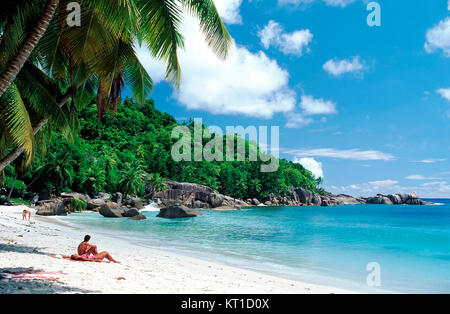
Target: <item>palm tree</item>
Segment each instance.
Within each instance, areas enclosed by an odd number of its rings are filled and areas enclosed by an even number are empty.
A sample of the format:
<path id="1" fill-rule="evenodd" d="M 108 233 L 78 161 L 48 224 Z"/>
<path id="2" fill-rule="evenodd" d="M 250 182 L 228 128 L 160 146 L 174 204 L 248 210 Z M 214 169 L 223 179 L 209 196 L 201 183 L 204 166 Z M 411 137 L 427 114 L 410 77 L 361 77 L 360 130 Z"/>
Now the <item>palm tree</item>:
<path id="1" fill-rule="evenodd" d="M 53 19 L 46 24 L 47 30 L 33 53 L 28 54 L 31 63 L 38 64 L 49 78 L 58 82 L 59 88 L 52 104 L 53 109 L 62 107 L 67 104 L 75 104 L 80 88 L 82 93 L 87 83 L 98 82 L 101 98 L 108 106 L 100 104 L 102 112 L 109 107 L 115 108 L 123 81 L 131 86 L 135 97 L 139 100 L 144 100 L 153 86 L 151 80 L 136 58 L 133 47 L 135 41 L 146 45 L 155 58 L 165 61 L 167 66 L 166 76 L 168 81 L 179 87 L 181 78 L 181 72 L 177 53 L 179 48 L 183 48 L 183 36 L 179 33 L 183 11 L 199 17 L 201 29 L 208 44 L 219 57 L 226 58 L 231 42 L 231 38 L 221 20 L 212 0 L 79 0 L 82 7 L 82 27 L 68 27 L 64 22 L 67 16 L 66 5 L 70 0 L 61 0 Z M 10 122 L 3 125 L 8 131 L 17 147 L 0 161 L 0 172 L 25 151 L 31 160 L 33 137 L 56 114 L 43 114 L 41 119 L 31 127 L 31 122 L 16 90 L 12 88 L 8 96 L 14 100 L 14 110 L 10 109 L 8 103 L 3 109 L 3 119 Z M 6 51 L 12 51 L 14 40 L 8 40 L 9 45 L 4 45 L 4 38 L 19 38 L 25 27 L 14 27 L 12 22 L 4 24 L 1 46 L 7 47 Z M 21 2 L 28 3 L 34 0 L 21 0 Z M 114 61 L 113 55 L 121 57 Z"/>
<path id="2" fill-rule="evenodd" d="M 145 174 L 142 165 L 135 161 L 131 163 L 125 163 L 125 168 L 122 174 L 122 177 L 118 185 L 119 191 L 123 193 L 124 199 L 129 195 L 135 195 L 140 193 L 143 186 Z"/>
<path id="3" fill-rule="evenodd" d="M 29 33 L 13 57 L 9 62 L 0 76 L 0 98 L 5 93 L 8 88 L 13 82 L 19 72 L 20 71 L 31 54 L 33 50 L 46 30 L 48 25 L 52 19 L 57 7 L 59 3 L 59 0 L 48 0 L 44 10 L 36 25 Z"/>

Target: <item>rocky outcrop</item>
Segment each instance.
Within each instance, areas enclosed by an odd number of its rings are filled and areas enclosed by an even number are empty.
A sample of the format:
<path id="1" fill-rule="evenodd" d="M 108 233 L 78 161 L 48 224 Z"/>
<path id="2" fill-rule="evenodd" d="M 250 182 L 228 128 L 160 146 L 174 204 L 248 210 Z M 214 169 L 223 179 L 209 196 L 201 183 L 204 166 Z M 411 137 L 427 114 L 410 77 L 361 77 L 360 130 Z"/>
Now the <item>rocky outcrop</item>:
<path id="1" fill-rule="evenodd" d="M 60 197 L 65 198 L 77 199 L 81 199 L 85 201 L 86 202 L 88 202 L 92 199 L 88 196 L 90 195 L 87 195 L 75 192 L 64 192 L 60 194 Z"/>
<path id="2" fill-rule="evenodd" d="M 387 195 L 379 194 L 373 197 L 369 197 L 365 199 L 367 204 L 375 204 L 396 205 L 404 205 L 402 204 L 411 205 L 424 205 L 430 203 L 422 201 L 417 193 L 414 192 L 409 195 L 407 194 L 393 194 Z"/>
<path id="3" fill-rule="evenodd" d="M 97 194 L 92 198 L 96 199 L 100 199 L 106 202 L 110 200 L 111 200 L 111 195 L 107 193 L 102 193 L 102 192 Z"/>
<path id="4" fill-rule="evenodd" d="M 312 198 L 312 201 L 311 201 L 313 205 L 320 206 L 322 203 L 322 199 L 320 195 L 316 194 L 314 194 Z"/>
<path id="5" fill-rule="evenodd" d="M 140 211 L 136 208 L 132 208 L 128 209 L 125 209 L 122 215 L 123 217 L 127 217 L 129 218 L 134 217 L 140 215 Z"/>
<path id="6" fill-rule="evenodd" d="M 158 213 L 157 217 L 173 219 L 176 218 L 184 218 L 195 217 L 202 214 L 201 212 L 194 209 L 189 208 L 185 206 L 181 205 L 182 206 L 172 206 L 164 208 L 161 209 L 159 215 Z"/>
<path id="7" fill-rule="evenodd" d="M 140 198 L 132 197 L 123 202 L 124 204 L 124 205 L 133 207 L 134 208 L 138 208 L 136 209 L 140 210 L 144 207 L 144 203 Z"/>
<path id="8" fill-rule="evenodd" d="M 137 220 L 135 221 L 143 220 L 147 219 L 147 217 L 141 214 L 138 215 L 127 219 L 132 220 Z"/>
<path id="9" fill-rule="evenodd" d="M 118 192 L 116 192 L 111 195 L 111 201 L 116 203 L 121 206 L 123 197 L 122 193 Z"/>
<path id="10" fill-rule="evenodd" d="M 65 199 L 59 198 L 61 199 L 58 199 L 42 201 L 37 202 L 36 207 L 36 213 L 37 215 L 46 216 L 65 215 L 67 214 L 66 209 L 66 207 L 70 201 L 70 199 Z"/>
<path id="11" fill-rule="evenodd" d="M 344 204 L 343 201 L 336 197 L 331 195 L 324 195 L 326 196 L 321 196 L 321 201 L 322 199 L 321 206 L 325 207 L 329 207 L 342 205 Z"/>
<path id="12" fill-rule="evenodd" d="M 103 199 L 91 199 L 91 200 L 87 202 L 87 209 L 89 210 L 93 210 L 99 207 L 101 207 L 106 204 L 106 201 Z"/>
<path id="13" fill-rule="evenodd" d="M 257 206 L 261 204 L 259 200 L 257 198 L 253 198 L 252 201 L 252 205 L 253 205 Z"/>
<path id="14" fill-rule="evenodd" d="M 168 180 L 166 182 L 166 189 L 163 191 L 154 192 L 152 187 L 146 187 L 149 192 L 147 197 L 155 202 L 161 207 L 167 207 L 183 205 L 183 206 L 191 208 L 209 208 L 228 207 L 232 208 L 249 205 L 241 200 L 226 196 L 216 192 L 209 187 L 203 185 L 191 183 L 184 183 Z"/>
<path id="15" fill-rule="evenodd" d="M 390 198 L 384 195 L 378 194 L 378 195 L 373 197 L 369 197 L 366 199 L 366 203 L 369 204 L 379 204 L 392 205 L 393 203 Z"/>
<path id="16" fill-rule="evenodd" d="M 399 195 L 397 194 L 393 194 L 395 195 L 388 195 L 388 197 L 392 203 L 392 204 L 397 205 L 403 204 L 402 197 Z"/>
<path id="17" fill-rule="evenodd" d="M 107 203 L 106 203 L 100 207 L 99 212 L 102 216 L 109 218 L 121 218 L 125 212 L 125 209 L 120 207 L 119 207 L 117 203 L 109 202 Z"/>
<path id="18" fill-rule="evenodd" d="M 299 196 L 298 197 L 300 203 L 308 205 L 311 204 L 313 196 L 313 194 L 311 191 L 301 188 L 297 188 L 299 189 L 295 189 L 294 192 L 295 193 Z"/>

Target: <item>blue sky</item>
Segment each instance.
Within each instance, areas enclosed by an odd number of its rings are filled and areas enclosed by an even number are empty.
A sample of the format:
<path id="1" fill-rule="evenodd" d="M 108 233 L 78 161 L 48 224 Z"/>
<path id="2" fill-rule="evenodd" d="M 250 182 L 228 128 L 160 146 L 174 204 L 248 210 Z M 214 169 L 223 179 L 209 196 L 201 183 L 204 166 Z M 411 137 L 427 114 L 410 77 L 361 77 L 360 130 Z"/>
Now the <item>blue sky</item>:
<path id="1" fill-rule="evenodd" d="M 229 58 L 225 61 L 218 60 L 204 43 L 195 19 L 186 16 L 182 28 L 187 49 L 179 54 L 183 77 L 180 91 L 175 91 L 163 80 L 164 66 L 152 59 L 144 48 L 139 49 L 139 57 L 157 83 L 153 95 L 158 109 L 169 113 L 180 119 L 200 116 L 206 125 L 231 126 L 267 125 L 280 127 L 280 156 L 301 163 L 324 176 L 324 187 L 331 192 L 364 195 L 379 193 L 418 191 L 423 197 L 450 197 L 450 3 L 445 0 L 423 1 L 377 1 L 381 7 L 381 27 L 367 26 L 367 0 L 216 0 L 216 4 L 235 42 Z"/>

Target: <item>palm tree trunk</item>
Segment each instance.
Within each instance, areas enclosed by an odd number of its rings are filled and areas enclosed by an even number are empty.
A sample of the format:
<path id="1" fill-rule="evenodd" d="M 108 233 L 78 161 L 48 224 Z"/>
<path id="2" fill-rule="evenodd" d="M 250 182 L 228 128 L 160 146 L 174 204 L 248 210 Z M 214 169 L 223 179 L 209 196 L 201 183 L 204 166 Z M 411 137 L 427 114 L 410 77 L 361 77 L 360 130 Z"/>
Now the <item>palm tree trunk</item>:
<path id="1" fill-rule="evenodd" d="M 34 28 L 25 39 L 21 46 L 16 54 L 6 67 L 5 71 L 1 74 L 0 79 L 0 97 L 1 97 L 14 80 L 17 75 L 27 60 L 42 36 L 45 32 L 55 13 L 57 7 L 59 3 L 59 0 L 48 0 L 46 6 L 42 15 L 36 26 Z"/>
<path id="2" fill-rule="evenodd" d="M 106 112 L 107 95 L 108 95 L 106 82 L 102 79 L 99 83 L 98 87 L 97 96 L 96 102 L 97 106 L 98 120 L 102 121 L 104 113 Z"/>
<path id="3" fill-rule="evenodd" d="M 8 193 L 7 201 L 9 201 L 12 195 L 12 193 L 14 189 L 17 178 L 17 173 L 16 173 L 11 187 L 10 190 L 9 195 Z"/>
<path id="4" fill-rule="evenodd" d="M 0 171 L 1 173 L 4 169 L 6 167 L 12 162 L 18 158 L 24 151 L 22 147 L 17 147 L 12 151 L 4 158 L 0 161 Z M 33 128 L 33 134 L 36 135 L 47 122 L 48 122 L 49 118 L 42 118 Z M 63 107 L 67 102 L 72 94 L 72 90 L 70 90 L 66 92 L 61 100 L 58 104 L 59 107 Z"/>

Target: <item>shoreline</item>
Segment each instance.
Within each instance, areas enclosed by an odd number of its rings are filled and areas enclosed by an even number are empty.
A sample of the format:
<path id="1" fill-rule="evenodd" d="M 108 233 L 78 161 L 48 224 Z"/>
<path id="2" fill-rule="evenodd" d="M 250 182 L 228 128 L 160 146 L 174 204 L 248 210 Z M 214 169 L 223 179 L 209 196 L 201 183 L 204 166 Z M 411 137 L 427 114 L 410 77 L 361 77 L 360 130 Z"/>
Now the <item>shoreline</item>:
<path id="1" fill-rule="evenodd" d="M 40 217 L 34 214 L 36 210 L 32 209 L 32 223 L 22 221 L 21 212 L 25 206 L 14 206 L 10 207 L 0 206 L 0 271 L 10 269 L 29 269 L 49 271 L 62 271 L 57 282 L 24 282 L 0 281 L 0 293 L 163 293 L 209 294 L 214 293 L 239 294 L 293 293 L 304 294 L 312 293 L 329 294 L 352 293 L 357 292 L 332 287 L 306 283 L 204 260 L 162 250 L 135 245 L 122 238 L 110 238 L 90 232 L 93 237 L 92 242 L 98 245 L 100 251 L 109 251 L 113 257 L 122 262 L 122 264 L 77 262 L 48 257 L 48 254 L 59 255 L 69 255 L 75 252 L 78 245 L 86 231 L 63 222 L 55 217 Z M 118 280 L 119 276 L 126 280 Z"/>

